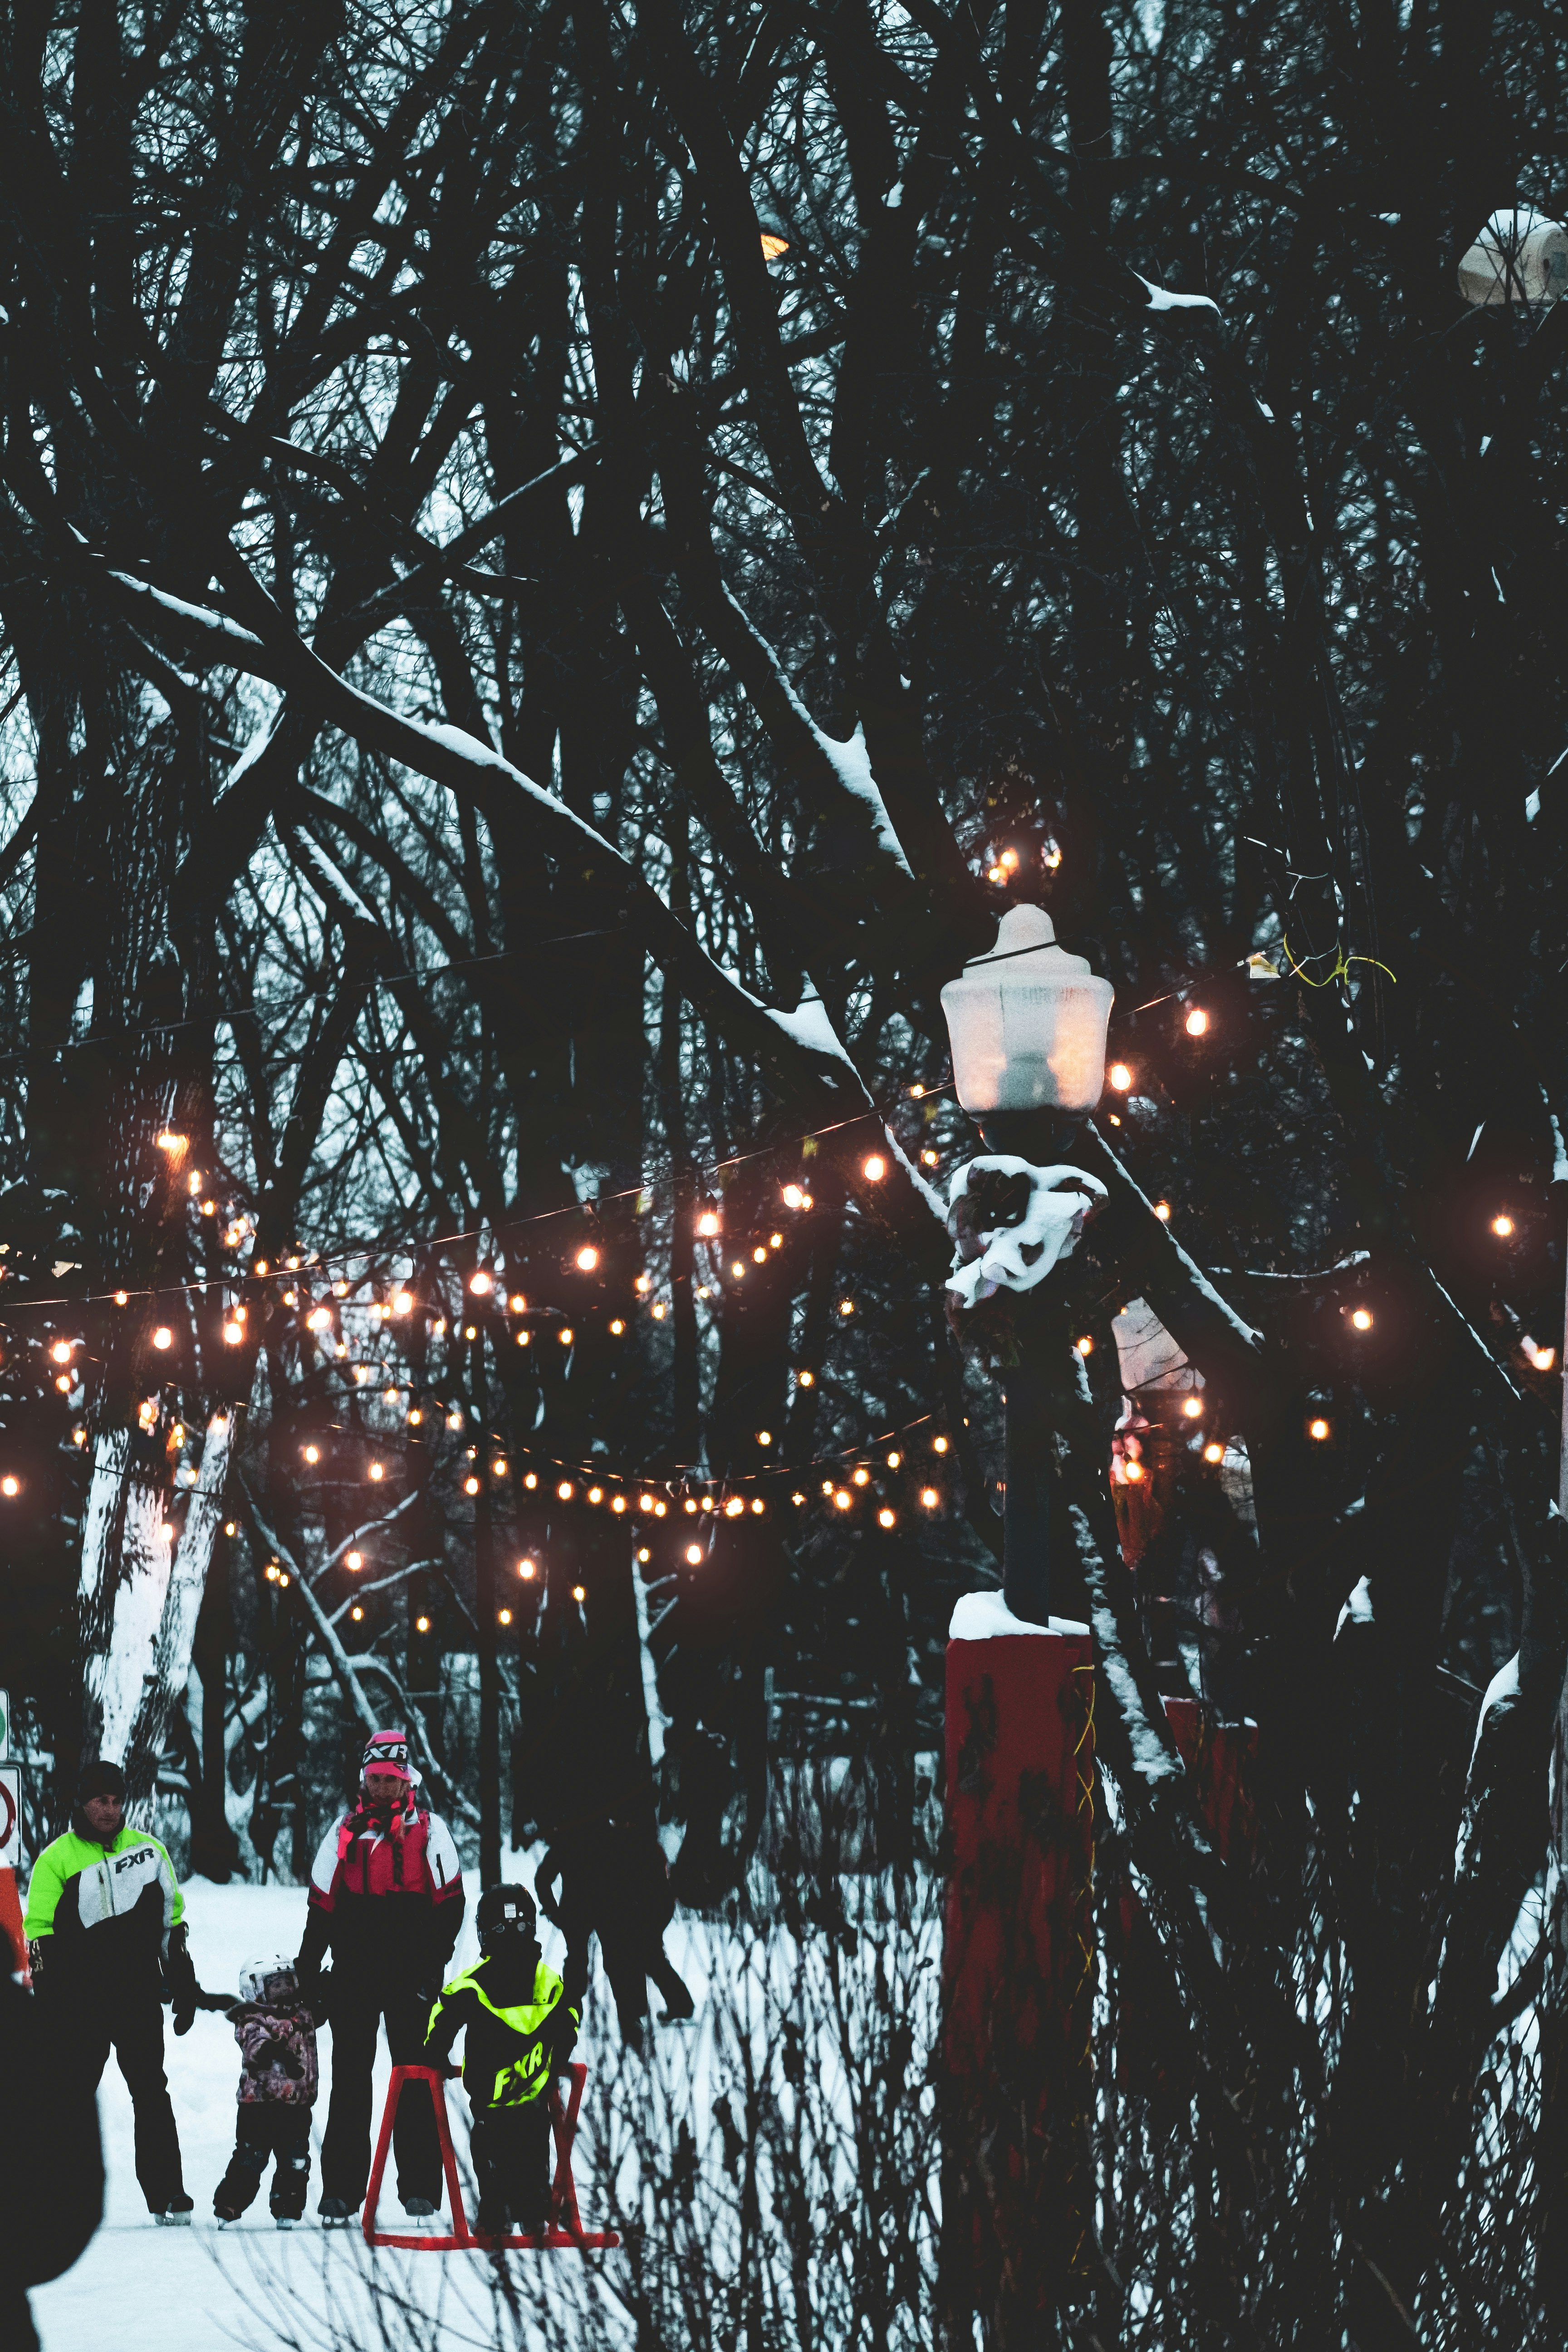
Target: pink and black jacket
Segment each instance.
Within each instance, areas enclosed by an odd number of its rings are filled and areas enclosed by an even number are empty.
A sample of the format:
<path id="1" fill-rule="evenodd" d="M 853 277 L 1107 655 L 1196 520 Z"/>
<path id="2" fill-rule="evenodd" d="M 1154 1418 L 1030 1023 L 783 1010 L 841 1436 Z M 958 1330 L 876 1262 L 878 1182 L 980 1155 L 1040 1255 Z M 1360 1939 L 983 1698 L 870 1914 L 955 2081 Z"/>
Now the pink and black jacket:
<path id="1" fill-rule="evenodd" d="M 437 1988 L 461 1927 L 465 1901 L 458 1851 L 446 1823 L 421 1805 L 410 1789 L 404 1802 L 388 1811 L 368 1810 L 362 1798 L 324 1837 L 312 1867 L 307 1926 L 299 1958 L 302 1969 L 314 1972 L 330 1947 L 336 1969 L 368 1975 L 382 1983 Z"/>

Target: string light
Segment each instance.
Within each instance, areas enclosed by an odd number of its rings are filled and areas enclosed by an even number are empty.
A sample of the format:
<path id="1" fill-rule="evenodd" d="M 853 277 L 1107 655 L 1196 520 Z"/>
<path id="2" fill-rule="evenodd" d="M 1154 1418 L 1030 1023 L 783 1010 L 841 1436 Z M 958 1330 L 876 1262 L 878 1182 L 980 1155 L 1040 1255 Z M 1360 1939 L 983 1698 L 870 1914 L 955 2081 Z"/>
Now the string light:
<path id="1" fill-rule="evenodd" d="M 306 1318 L 307 1328 L 318 1331 L 326 1329 L 331 1327 L 331 1318 L 330 1311 L 324 1307 L 317 1307 Z"/>
<path id="2" fill-rule="evenodd" d="M 470 1496 L 477 1496 L 480 1491 L 480 1482 L 477 1477 L 470 1475 L 464 1481 L 464 1492 Z"/>
<path id="3" fill-rule="evenodd" d="M 422 1634 L 429 1633 L 431 1622 L 428 1616 L 422 1614 L 416 1619 L 416 1631 Z"/>
<path id="4" fill-rule="evenodd" d="M 62 1339 L 55 1342 L 49 1349 L 49 1355 L 56 1363 L 63 1366 L 70 1363 L 72 1351 L 71 1343 Z"/>
<path id="5" fill-rule="evenodd" d="M 308 1465 L 314 1465 L 321 1460 L 320 1448 L 313 1444 L 308 1444 L 302 1449 L 303 1458 Z"/>
<path id="6" fill-rule="evenodd" d="M 565 1347 L 570 1347 L 574 1341 L 574 1331 L 569 1327 L 562 1328 L 559 1334 L 560 1343 Z"/>
<path id="7" fill-rule="evenodd" d="M 410 1408 L 406 1417 L 409 1425 L 417 1427 L 422 1424 L 424 1415 L 421 1408 L 415 1406 Z"/>
<path id="8" fill-rule="evenodd" d="M 14 1497 L 18 1495 L 21 1489 L 21 1481 L 14 1475 L 8 1474 L 0 1478 L 0 1492 L 8 1497 Z"/>
<path id="9" fill-rule="evenodd" d="M 752 1255 L 753 1264 L 765 1264 L 768 1253 L 765 1247 L 759 1245 L 753 1249 Z"/>
<path id="10" fill-rule="evenodd" d="M 492 1278 L 489 1274 L 482 1269 L 478 1269 L 470 1276 L 468 1286 L 470 1294 L 479 1297 L 487 1296 L 492 1289 Z"/>
<path id="11" fill-rule="evenodd" d="M 363 1622 L 364 1612 L 362 1606 L 356 1604 L 350 1610 L 351 1620 L 355 1622 Z"/>
<path id="12" fill-rule="evenodd" d="M 932 1450 L 939 1454 L 944 1454 L 950 1448 L 950 1440 L 944 1435 L 937 1435 L 932 1442 Z"/>
<path id="13" fill-rule="evenodd" d="M 939 1153 L 933 1149 L 927 1148 L 921 1150 L 921 1164 L 929 1168 L 935 1168 L 939 1163 Z"/>
<path id="14" fill-rule="evenodd" d="M 585 1588 L 581 1582 L 572 1587 L 572 1596 L 576 1602 L 580 1604 L 585 1601 L 586 1596 Z"/>
<path id="15" fill-rule="evenodd" d="M 1555 1362 L 1555 1351 L 1550 1348 L 1538 1347 L 1527 1334 L 1521 1340 L 1521 1349 L 1533 1369 L 1540 1372 L 1546 1373 L 1552 1370 Z"/>
<path id="16" fill-rule="evenodd" d="M 1363 1332 L 1373 1328 L 1373 1318 L 1372 1311 L 1364 1307 L 1358 1307 L 1352 1311 L 1350 1318 L 1352 1326 L 1356 1330 Z"/>
<path id="17" fill-rule="evenodd" d="M 1201 1417 L 1204 1408 L 1202 1399 L 1195 1395 L 1189 1395 L 1183 1403 L 1182 1412 L 1186 1418 L 1194 1419 Z"/>
<path id="18" fill-rule="evenodd" d="M 624 1320 L 616 1318 L 612 1320 L 608 1328 L 611 1335 L 618 1337 L 624 1335 L 626 1328 Z"/>
<path id="19" fill-rule="evenodd" d="M 363 1568 L 363 1554 L 356 1549 L 352 1549 L 345 1555 L 344 1565 L 350 1572 L 357 1572 Z"/>
<path id="20" fill-rule="evenodd" d="M 539 1481 L 536 1474 L 531 1471 L 525 1475 L 523 1483 L 526 1489 L 531 1492 L 537 1488 Z"/>
<path id="21" fill-rule="evenodd" d="M 1108 1075 L 1109 1083 L 1112 1089 L 1120 1093 L 1130 1092 L 1134 1081 L 1133 1070 L 1125 1062 L 1118 1061 L 1110 1066 Z"/>
<path id="22" fill-rule="evenodd" d="M 498 1622 L 503 1626 L 510 1626 L 512 1622 L 512 1612 L 508 1608 L 502 1607 L 498 1612 Z"/>
<path id="23" fill-rule="evenodd" d="M 610 1508 L 614 1514 L 620 1515 L 626 1511 L 627 1504 L 625 1496 L 618 1494 L 612 1498 Z"/>
<path id="24" fill-rule="evenodd" d="M 743 1264 L 738 1260 L 732 1263 L 731 1270 L 732 1277 L 736 1279 L 742 1278 L 745 1271 Z"/>
<path id="25" fill-rule="evenodd" d="M 560 1500 L 566 1501 L 571 1500 L 574 1490 L 570 1481 L 562 1480 L 557 1486 L 557 1496 Z"/>
<path id="26" fill-rule="evenodd" d="M 706 1210 L 700 1214 L 696 1222 L 696 1231 L 700 1237 L 710 1238 L 718 1235 L 721 1230 L 721 1223 L 718 1213 L 711 1210 Z"/>
<path id="27" fill-rule="evenodd" d="M 685 1557 L 688 1563 L 692 1566 L 700 1565 L 704 1558 L 701 1544 L 694 1542 L 686 1547 Z"/>
<path id="28" fill-rule="evenodd" d="M 384 1466 L 380 1461 L 373 1461 L 369 1466 L 368 1474 L 369 1479 L 373 1482 L 381 1482 L 384 1476 Z"/>
<path id="29" fill-rule="evenodd" d="M 775 1251 L 782 1246 L 784 1238 L 782 1233 L 774 1232 L 769 1236 L 769 1247 Z"/>
<path id="30" fill-rule="evenodd" d="M 742 1515 L 745 1507 L 743 1498 L 732 1496 L 726 1503 L 724 1507 L 725 1517 L 735 1517 Z"/>
<path id="31" fill-rule="evenodd" d="M 652 1308 L 653 1318 L 657 1320 L 662 1320 L 666 1313 L 666 1306 L 662 1301 L 654 1305 Z"/>
<path id="32" fill-rule="evenodd" d="M 1500 1213 L 1491 1220 L 1490 1228 L 1493 1234 L 1500 1238 L 1510 1238 L 1515 1231 L 1515 1222 L 1508 1213 Z"/>
<path id="33" fill-rule="evenodd" d="M 522 1348 L 531 1345 L 531 1334 L 527 1331 L 521 1331 L 516 1336 L 516 1344 Z"/>
<path id="34" fill-rule="evenodd" d="M 187 1147 L 187 1138 L 165 1128 L 155 1139 L 157 1148 L 173 1157 L 183 1153 Z"/>
<path id="35" fill-rule="evenodd" d="M 772 1444 L 773 1439 L 773 1433 L 765 1429 L 756 1432 L 756 1441 L 759 1446 L 766 1447 Z"/>
<path id="36" fill-rule="evenodd" d="M 174 1337 L 172 1328 L 167 1326 L 158 1326 L 153 1333 L 153 1346 L 161 1351 L 166 1350 L 172 1347 Z"/>
<path id="37" fill-rule="evenodd" d="M 518 1562 L 518 1575 L 524 1580 L 532 1581 L 537 1574 L 537 1563 L 531 1558 L 525 1558 Z"/>
<path id="38" fill-rule="evenodd" d="M 122 1307 L 128 1304 L 129 1295 L 125 1290 L 117 1290 L 113 1295 L 115 1304 Z"/>
<path id="39" fill-rule="evenodd" d="M 1308 1436 L 1318 1443 L 1327 1440 L 1331 1433 L 1331 1425 L 1328 1420 L 1320 1416 L 1310 1420 L 1308 1426 Z"/>
<path id="40" fill-rule="evenodd" d="M 798 1371 L 796 1377 L 798 1385 L 802 1388 L 809 1388 L 815 1384 L 815 1373 L 809 1370 L 803 1370 Z"/>
<path id="41" fill-rule="evenodd" d="M 596 1506 L 602 1503 L 604 1498 L 602 1487 L 595 1486 L 587 1490 L 587 1499 L 590 1505 Z"/>
<path id="42" fill-rule="evenodd" d="M 868 1181 L 874 1183 L 881 1181 L 887 1174 L 888 1163 L 884 1156 L 879 1153 L 872 1153 L 863 1162 L 863 1173 Z"/>
<path id="43" fill-rule="evenodd" d="M 504 1479 L 509 1474 L 509 1466 L 505 1459 L 498 1457 L 491 1462 L 491 1475 L 498 1479 Z"/>
<path id="44" fill-rule="evenodd" d="M 1085 1335 L 1079 1338 L 1075 1343 L 1077 1350 L 1082 1357 L 1087 1357 L 1093 1352 L 1094 1342 L 1091 1336 Z"/>
<path id="45" fill-rule="evenodd" d="M 1154 1204 L 1154 1214 L 1163 1223 L 1169 1223 L 1172 1213 L 1171 1207 L 1168 1202 L 1162 1200 Z"/>
<path id="46" fill-rule="evenodd" d="M 651 1561 L 651 1550 L 647 1545 L 637 1548 L 636 1558 L 639 1564 L 646 1565 Z"/>
<path id="47" fill-rule="evenodd" d="M 1210 1024 L 1209 1015 L 1203 1008 L 1194 1006 L 1186 1014 L 1184 1024 L 1186 1034 L 1194 1038 L 1201 1036 L 1206 1033 Z"/>
<path id="48" fill-rule="evenodd" d="M 1203 1459 L 1212 1465 L 1217 1465 L 1224 1459 L 1225 1447 L 1217 1441 L 1210 1440 L 1203 1448 Z"/>
<path id="49" fill-rule="evenodd" d="M 896 1513 L 889 1507 L 885 1506 L 879 1510 L 878 1517 L 879 1524 L 885 1529 L 890 1529 L 896 1523 Z"/>
<path id="50" fill-rule="evenodd" d="M 791 1498 L 792 1504 L 797 1507 L 803 1507 L 805 1503 L 806 1498 L 803 1492 L 796 1491 L 792 1494 Z"/>
<path id="51" fill-rule="evenodd" d="M 856 1469 L 853 1474 L 853 1484 L 862 1486 L 869 1483 L 869 1472 L 863 1465 Z"/>
<path id="52" fill-rule="evenodd" d="M 652 1277 L 644 1272 L 636 1278 L 634 1287 L 639 1295 L 646 1295 L 652 1286 Z M 514 1305 L 520 1304 L 514 1300 Z"/>
<path id="53" fill-rule="evenodd" d="M 851 1299 L 846 1298 L 839 1302 L 839 1311 L 841 1316 L 846 1317 L 851 1316 L 855 1310 L 855 1302 Z"/>
<path id="54" fill-rule="evenodd" d="M 761 1497 L 752 1499 L 751 1509 L 753 1515 L 760 1516 L 763 1515 L 765 1511 L 765 1505 Z"/>
<path id="55" fill-rule="evenodd" d="M 1139 1460 L 1128 1459 L 1124 1465 L 1124 1477 L 1129 1484 L 1141 1483 L 1146 1475 L 1143 1465 Z"/>
<path id="56" fill-rule="evenodd" d="M 222 1328 L 222 1335 L 226 1343 L 231 1345 L 240 1344 L 244 1338 L 244 1328 L 237 1320 L 229 1319 L 225 1322 Z"/>
<path id="57" fill-rule="evenodd" d="M 599 1265 L 599 1251 L 591 1244 L 585 1244 L 576 1252 L 574 1262 L 579 1270 L 592 1273 Z"/>

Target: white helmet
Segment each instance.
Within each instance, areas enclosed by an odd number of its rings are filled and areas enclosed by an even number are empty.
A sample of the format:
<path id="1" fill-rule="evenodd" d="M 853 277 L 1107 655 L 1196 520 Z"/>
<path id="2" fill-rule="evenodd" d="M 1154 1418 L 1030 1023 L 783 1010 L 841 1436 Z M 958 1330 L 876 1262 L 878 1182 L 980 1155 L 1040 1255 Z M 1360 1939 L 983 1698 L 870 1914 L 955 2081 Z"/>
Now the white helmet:
<path id="1" fill-rule="evenodd" d="M 274 1955 L 247 1962 L 239 1972 L 239 1996 L 243 2002 L 279 2006 L 297 2000 L 299 1992 L 299 1978 L 295 1964 L 282 1956 Z"/>

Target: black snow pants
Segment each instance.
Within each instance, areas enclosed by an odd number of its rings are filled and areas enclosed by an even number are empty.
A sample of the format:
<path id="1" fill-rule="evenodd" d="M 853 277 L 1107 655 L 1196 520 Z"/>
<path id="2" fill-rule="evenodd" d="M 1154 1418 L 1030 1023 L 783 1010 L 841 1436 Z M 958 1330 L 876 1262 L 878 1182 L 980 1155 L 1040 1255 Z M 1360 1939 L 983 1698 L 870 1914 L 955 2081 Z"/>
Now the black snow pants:
<path id="1" fill-rule="evenodd" d="M 226 2219 L 245 2211 L 256 2198 L 269 2158 L 277 2159 L 269 2205 L 276 2219 L 298 2221 L 304 2213 L 310 2170 L 310 2107 L 282 2103 L 249 2102 L 238 2105 L 236 2146 L 225 2176 L 215 2194 L 215 2210 Z"/>
<path id="2" fill-rule="evenodd" d="M 548 2211 L 551 2174 L 550 2160 L 552 2143 L 547 2094 L 542 2093 L 524 2105 L 478 2112 L 473 2122 L 469 2146 L 479 2189 L 478 2227 L 481 2234 L 499 2234 L 505 2229 L 508 2214 L 515 2227 L 525 2235 L 542 2233 Z"/>
<path id="3" fill-rule="evenodd" d="M 424 2064 L 428 2008 L 410 1987 L 368 1982 L 337 1965 L 333 1969 L 331 2027 L 332 2047 L 331 2090 L 321 2158 L 321 2193 L 356 2207 L 363 2202 L 370 2171 L 374 2065 L 379 2024 L 384 2016 L 393 2064 Z M 439 2147 L 428 2086 L 416 2082 L 404 2088 L 394 2127 L 398 2197 L 438 2200 L 441 2190 Z"/>
<path id="4" fill-rule="evenodd" d="M 120 1990 L 112 2000 L 85 1987 L 74 1997 L 63 1986 L 50 1988 L 47 1981 L 39 2002 L 66 2062 L 79 2068 L 83 2087 L 95 2093 L 112 2048 L 133 2104 L 135 2171 L 150 2210 L 158 2210 L 184 2192 L 179 2140 L 164 2071 L 163 2020 L 156 1979 Z M 61 2005 L 69 2000 L 68 2016 Z"/>

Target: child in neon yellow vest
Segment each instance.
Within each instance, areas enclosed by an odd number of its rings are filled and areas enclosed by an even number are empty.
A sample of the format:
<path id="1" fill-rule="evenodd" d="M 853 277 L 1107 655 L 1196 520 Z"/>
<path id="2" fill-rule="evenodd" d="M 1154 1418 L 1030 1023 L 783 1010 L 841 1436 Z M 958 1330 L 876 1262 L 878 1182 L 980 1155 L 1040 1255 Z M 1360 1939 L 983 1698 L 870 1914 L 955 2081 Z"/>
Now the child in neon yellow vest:
<path id="1" fill-rule="evenodd" d="M 521 1885 L 487 1889 L 475 1914 L 482 1958 L 446 1986 L 432 2011 L 426 2035 L 426 2059 L 434 2065 L 445 2064 L 459 2030 L 466 2033 L 463 2081 L 472 2115 L 471 2150 L 480 2194 L 477 2228 L 481 2235 L 502 2234 L 510 2219 L 524 2234 L 542 2234 L 550 2189 L 548 2085 L 571 2052 L 581 2020 L 581 1963 L 567 1959 L 572 1989 L 543 1961 L 537 1939 L 535 1906 Z"/>

